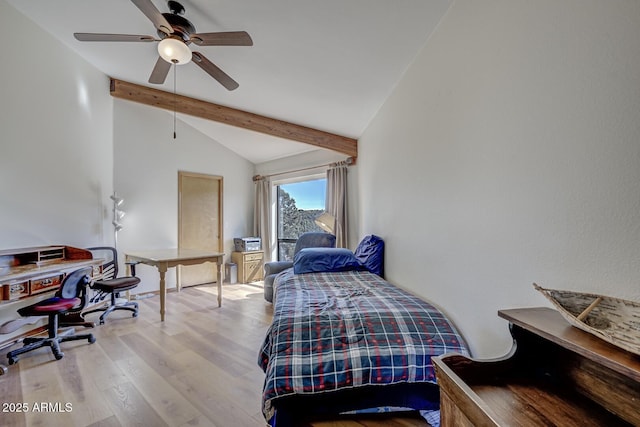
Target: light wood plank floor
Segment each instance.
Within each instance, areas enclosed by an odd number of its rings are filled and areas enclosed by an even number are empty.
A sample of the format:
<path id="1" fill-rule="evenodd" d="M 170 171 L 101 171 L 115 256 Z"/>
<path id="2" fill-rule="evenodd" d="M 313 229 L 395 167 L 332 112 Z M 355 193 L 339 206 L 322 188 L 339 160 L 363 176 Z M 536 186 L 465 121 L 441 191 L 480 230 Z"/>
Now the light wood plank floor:
<path id="1" fill-rule="evenodd" d="M 90 345 L 85 341 L 62 343 L 63 359 L 56 361 L 47 347 L 22 356 L 17 364 L 10 366 L 8 373 L 0 377 L 0 426 L 73 426 L 77 427 L 174 426 L 266 426 L 260 407 L 264 375 L 257 363 L 258 352 L 272 315 L 272 305 L 264 301 L 262 286 L 237 284 L 223 286 L 223 305 L 218 309 L 215 286 L 186 287 L 181 293 L 170 292 L 167 297 L 166 322 L 159 321 L 159 296 L 140 300 L 140 315 L 135 319 L 126 311 L 112 312 L 105 324 L 92 329 L 97 341 Z M 407 416 L 362 418 L 319 422 L 313 426 L 426 426 L 425 421 L 412 415 Z M 27 412 L 16 412 L 15 403 L 26 405 Z M 6 364 L 6 354 L 11 348 L 2 349 L 1 363 Z M 97 320 L 100 313 L 87 316 L 89 320 Z"/>

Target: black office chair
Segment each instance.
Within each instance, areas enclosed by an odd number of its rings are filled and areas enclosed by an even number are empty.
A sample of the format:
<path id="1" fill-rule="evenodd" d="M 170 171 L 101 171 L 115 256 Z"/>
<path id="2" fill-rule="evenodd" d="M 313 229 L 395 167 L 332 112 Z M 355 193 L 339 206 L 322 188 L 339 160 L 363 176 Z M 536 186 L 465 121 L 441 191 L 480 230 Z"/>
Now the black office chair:
<path id="1" fill-rule="evenodd" d="M 88 301 L 91 303 L 98 303 L 110 295 L 110 303 L 101 307 L 85 311 L 83 315 L 104 311 L 99 320 L 100 325 L 104 324 L 107 316 L 112 312 L 116 310 L 127 310 L 133 312 L 132 317 L 138 317 L 138 303 L 131 301 L 118 304 L 117 300 L 122 292 L 135 288 L 140 282 L 140 278 L 135 277 L 135 263 L 128 263 L 131 270 L 132 276 L 118 277 L 118 258 L 116 248 L 106 246 L 104 247 L 98 247 L 86 248 L 93 253 L 94 258 L 104 258 L 105 260 L 102 266 L 102 278 L 93 282 L 91 288 L 97 293 Z"/>
<path id="2" fill-rule="evenodd" d="M 90 344 L 96 341 L 92 334 L 86 334 L 74 335 L 75 330 L 71 328 L 64 332 L 58 333 L 59 317 L 86 304 L 86 287 L 90 280 L 92 271 L 90 267 L 77 270 L 67 275 L 63 281 L 60 288 L 53 297 L 25 307 L 18 309 L 18 313 L 23 317 L 36 316 L 49 316 L 48 331 L 48 337 L 28 337 L 23 340 L 24 347 L 8 352 L 7 357 L 10 365 L 17 363 L 19 355 L 45 346 L 49 346 L 56 360 L 60 360 L 65 355 L 60 349 L 59 343 L 67 341 L 87 339 Z"/>

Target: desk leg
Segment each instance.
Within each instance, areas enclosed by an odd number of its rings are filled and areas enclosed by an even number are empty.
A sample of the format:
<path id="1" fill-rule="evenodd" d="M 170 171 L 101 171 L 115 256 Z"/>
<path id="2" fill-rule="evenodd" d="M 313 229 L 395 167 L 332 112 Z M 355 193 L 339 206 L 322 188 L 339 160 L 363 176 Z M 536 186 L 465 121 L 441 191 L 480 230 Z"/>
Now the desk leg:
<path id="1" fill-rule="evenodd" d="M 223 279 L 222 274 L 222 260 L 218 259 L 215 264 L 216 264 L 217 282 L 218 294 L 217 299 L 218 297 L 218 306 L 221 307 L 222 299 L 222 283 Z"/>
<path id="2" fill-rule="evenodd" d="M 164 265 L 158 265 L 158 268 L 160 276 L 160 313 L 161 321 L 165 321 L 165 312 L 166 290 L 165 273 L 166 273 L 168 266 L 163 264 Z"/>
<path id="3" fill-rule="evenodd" d="M 126 273 L 125 271 L 126 276 L 132 276 L 131 269 L 131 265 L 127 263 L 129 262 L 129 256 L 125 256 L 125 265 Z M 127 290 L 126 293 L 126 297 L 127 301 L 131 301 L 131 297 L 130 290 Z"/>

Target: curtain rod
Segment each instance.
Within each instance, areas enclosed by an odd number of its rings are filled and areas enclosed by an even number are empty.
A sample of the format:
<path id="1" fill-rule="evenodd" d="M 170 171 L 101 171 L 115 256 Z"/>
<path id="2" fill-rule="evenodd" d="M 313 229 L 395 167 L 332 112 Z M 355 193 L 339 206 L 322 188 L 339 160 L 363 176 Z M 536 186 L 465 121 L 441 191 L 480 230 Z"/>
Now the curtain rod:
<path id="1" fill-rule="evenodd" d="M 356 157 L 349 157 L 343 161 L 338 162 L 334 162 L 321 165 L 314 166 L 293 170 L 275 173 L 267 175 L 256 175 L 252 178 L 254 182 L 267 178 L 270 178 L 276 176 L 292 173 L 321 168 L 324 167 L 333 167 L 343 165 L 349 166 L 354 165 L 356 161 Z"/>

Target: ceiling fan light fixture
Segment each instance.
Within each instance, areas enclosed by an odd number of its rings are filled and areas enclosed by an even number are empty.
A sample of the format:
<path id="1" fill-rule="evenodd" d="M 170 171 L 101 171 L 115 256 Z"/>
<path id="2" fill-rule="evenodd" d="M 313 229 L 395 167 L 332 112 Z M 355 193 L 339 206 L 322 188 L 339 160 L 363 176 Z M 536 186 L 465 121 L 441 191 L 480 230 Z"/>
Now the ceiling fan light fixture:
<path id="1" fill-rule="evenodd" d="M 192 57 L 192 53 L 189 47 L 182 41 L 178 39 L 170 37 L 167 37 L 159 42 L 158 47 L 158 53 L 164 60 L 170 63 L 181 64 L 185 64 L 191 61 Z"/>

